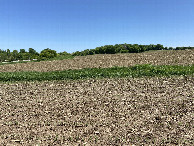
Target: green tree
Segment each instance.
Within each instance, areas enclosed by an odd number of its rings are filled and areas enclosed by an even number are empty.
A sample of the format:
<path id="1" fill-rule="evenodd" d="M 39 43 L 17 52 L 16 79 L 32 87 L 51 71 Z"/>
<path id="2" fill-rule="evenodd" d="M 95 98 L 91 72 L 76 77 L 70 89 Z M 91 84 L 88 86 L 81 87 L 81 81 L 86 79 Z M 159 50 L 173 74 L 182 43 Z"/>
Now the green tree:
<path id="1" fill-rule="evenodd" d="M 116 47 L 118 48 L 115 48 L 116 53 L 128 53 L 129 52 L 127 48 L 129 47 L 126 45 L 120 45 L 118 46 Z"/>
<path id="2" fill-rule="evenodd" d="M 158 43 L 155 47 L 155 50 L 163 50 L 164 49 L 163 45 L 159 44 Z"/>
<path id="3" fill-rule="evenodd" d="M 7 49 L 6 53 L 7 51 L 7 53 L 8 58 L 11 54 L 11 53 L 10 49 Z"/>
<path id="4" fill-rule="evenodd" d="M 13 50 L 12 54 L 11 52 L 12 60 L 17 60 L 18 58 L 18 51 L 17 50 Z"/>
<path id="5" fill-rule="evenodd" d="M 169 50 L 173 50 L 173 47 L 169 47 Z"/>
<path id="6" fill-rule="evenodd" d="M 0 55 L 0 62 L 2 62 L 6 60 L 7 58 L 6 53 L 5 52 L 1 52 Z"/>
<path id="7" fill-rule="evenodd" d="M 30 59 L 30 55 L 27 51 L 26 53 L 22 53 L 22 60 L 29 60 Z"/>
<path id="8" fill-rule="evenodd" d="M 129 46 L 128 51 L 129 49 L 129 53 L 136 53 L 140 52 L 140 48 L 141 49 L 138 44 L 134 44 L 134 45 Z"/>
<path id="9" fill-rule="evenodd" d="M 31 48 L 29 48 L 28 52 L 31 60 L 32 59 L 37 59 L 39 57 L 39 53 L 38 52 L 37 53 L 35 49 Z"/>
<path id="10" fill-rule="evenodd" d="M 80 56 L 81 52 L 77 51 L 71 54 L 74 56 Z"/>
<path id="11" fill-rule="evenodd" d="M 139 45 L 140 49 L 140 53 L 141 52 L 147 51 L 145 50 L 147 49 L 145 45 Z"/>
<path id="12" fill-rule="evenodd" d="M 40 61 L 41 60 L 44 60 L 56 57 L 57 56 L 57 52 L 54 50 L 52 50 L 48 48 L 43 50 L 42 50 L 39 56 Z"/>
<path id="13" fill-rule="evenodd" d="M 60 52 L 59 55 L 61 55 L 66 56 L 71 54 L 69 52 L 68 54 L 65 50 L 64 52 Z"/>
<path id="14" fill-rule="evenodd" d="M 96 47 L 94 50 L 95 54 L 100 54 L 100 47 Z"/>
<path id="15" fill-rule="evenodd" d="M 94 55 L 95 53 L 95 49 L 90 49 L 89 51 L 89 55 Z"/>
<path id="16" fill-rule="evenodd" d="M 20 52 L 18 53 L 26 53 L 25 49 L 20 49 Z"/>
<path id="17" fill-rule="evenodd" d="M 98 54 L 105 54 L 106 53 L 104 47 L 102 45 L 101 47 L 97 47 L 99 52 Z"/>
<path id="18" fill-rule="evenodd" d="M 107 54 L 115 54 L 115 49 L 113 45 L 105 45 L 104 48 L 104 52 Z"/>
<path id="19" fill-rule="evenodd" d="M 38 55 L 38 54 L 35 49 L 31 48 L 30 47 L 28 53 L 29 51 L 29 53 L 34 55 Z"/>

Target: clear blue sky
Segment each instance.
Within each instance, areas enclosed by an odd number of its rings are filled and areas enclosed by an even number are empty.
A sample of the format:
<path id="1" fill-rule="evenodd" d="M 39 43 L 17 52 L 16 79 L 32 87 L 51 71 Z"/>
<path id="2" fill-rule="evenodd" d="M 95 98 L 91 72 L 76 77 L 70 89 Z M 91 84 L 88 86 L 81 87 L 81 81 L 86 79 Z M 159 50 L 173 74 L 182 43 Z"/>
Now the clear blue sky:
<path id="1" fill-rule="evenodd" d="M 80 51 L 86 49 L 93 49 L 96 47 L 111 44 L 111 45 L 123 43 L 138 44 L 162 44 L 165 46 L 194 46 L 194 0 L 0 0 L 0 49 L 18 50 L 22 48 L 27 50 L 31 47 L 39 52 L 47 47 L 55 50 L 58 52 L 66 51 L 70 53 L 76 51 Z"/>

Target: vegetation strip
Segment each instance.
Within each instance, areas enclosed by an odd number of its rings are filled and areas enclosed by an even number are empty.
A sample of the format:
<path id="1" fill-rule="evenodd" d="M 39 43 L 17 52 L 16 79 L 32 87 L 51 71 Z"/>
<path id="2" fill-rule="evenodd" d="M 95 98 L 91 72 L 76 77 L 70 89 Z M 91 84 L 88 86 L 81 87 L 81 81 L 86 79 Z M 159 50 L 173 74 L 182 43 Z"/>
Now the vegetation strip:
<path id="1" fill-rule="evenodd" d="M 24 61 L 25 63 L 25 60 L 30 61 L 30 62 L 35 60 L 38 61 L 54 60 L 71 59 L 75 57 L 73 56 L 82 56 L 98 54 L 107 54 L 126 53 L 138 53 L 153 50 L 179 50 L 194 49 L 194 47 L 175 47 L 177 48 L 169 47 L 164 47 L 163 45 L 159 44 L 156 45 L 152 44 L 148 45 L 128 44 L 124 43 L 126 44 L 104 45 L 106 46 L 97 47 L 94 49 L 87 49 L 83 51 L 77 51 L 73 53 L 67 53 L 66 51 L 58 53 L 54 50 L 52 50 L 48 48 L 41 51 L 40 53 L 36 52 L 36 50 L 32 48 L 28 48 L 30 49 L 27 51 L 24 49 L 20 49 L 20 51 L 16 50 L 13 50 L 11 53 L 10 49 L 4 50 L 0 49 L 0 65 L 2 65 L 11 63 L 19 63 Z"/>
<path id="2" fill-rule="evenodd" d="M 194 65 L 187 66 L 175 65 L 155 65 L 145 64 L 143 65 L 137 65 L 129 67 L 122 67 L 102 68 L 88 68 L 77 70 L 54 71 L 50 72 L 1 72 L 0 75 L 0 81 L 4 82 L 11 81 L 34 81 L 55 80 L 74 80 L 92 78 L 111 78 L 132 77 L 136 77 L 151 76 L 149 77 L 158 76 L 166 76 L 179 75 L 177 76 L 184 75 L 194 75 Z"/>

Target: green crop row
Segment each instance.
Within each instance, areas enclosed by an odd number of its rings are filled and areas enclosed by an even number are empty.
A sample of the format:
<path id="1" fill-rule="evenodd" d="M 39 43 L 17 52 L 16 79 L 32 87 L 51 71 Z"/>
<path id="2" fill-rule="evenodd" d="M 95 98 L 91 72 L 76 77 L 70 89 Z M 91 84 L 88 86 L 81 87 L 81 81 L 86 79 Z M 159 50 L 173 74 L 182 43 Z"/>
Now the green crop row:
<path id="1" fill-rule="evenodd" d="M 175 65 L 155 65 L 145 64 L 143 65 L 137 65 L 129 67 L 122 67 L 102 68 L 88 68 L 77 70 L 66 70 L 62 71 L 42 72 L 0 72 L 0 81 L 2 82 L 27 81 L 35 81 L 56 80 L 76 80 L 80 79 L 97 78 L 112 78 L 133 77 L 140 77 L 147 76 L 151 77 L 158 76 L 170 76 L 175 75 L 179 76 L 194 75 L 194 65 L 187 66 Z"/>

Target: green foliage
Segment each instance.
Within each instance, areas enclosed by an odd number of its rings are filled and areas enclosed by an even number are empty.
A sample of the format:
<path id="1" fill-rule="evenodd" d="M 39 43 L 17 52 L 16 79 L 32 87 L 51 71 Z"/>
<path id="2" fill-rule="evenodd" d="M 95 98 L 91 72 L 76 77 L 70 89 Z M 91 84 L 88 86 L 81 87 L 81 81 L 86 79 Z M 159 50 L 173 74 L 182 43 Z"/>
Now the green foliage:
<path id="1" fill-rule="evenodd" d="M 173 65 L 162 65 L 156 66 L 148 64 L 144 64 L 146 65 L 137 65 L 129 67 L 122 67 L 102 68 L 90 68 L 78 70 L 67 70 L 63 71 L 43 72 L 0 72 L 0 81 L 3 82 L 7 82 L 12 81 L 10 82 L 19 81 L 35 81 L 54 80 L 75 80 L 79 79 L 96 78 L 111 78 L 132 77 L 136 77 L 151 76 L 149 77 L 158 76 L 170 76 L 175 75 L 179 76 L 194 75 L 194 65 L 189 66 Z"/>
<path id="2" fill-rule="evenodd" d="M 107 54 L 124 53 L 137 53 L 146 51 L 151 50 L 160 50 L 164 49 L 163 45 L 158 44 L 156 45 L 146 45 L 130 44 L 117 44 L 115 45 L 107 45 L 99 47 L 97 47 L 94 49 L 88 49 L 80 52 L 78 51 L 73 53 L 72 55 L 75 56 L 81 56 L 97 54 Z"/>
<path id="3" fill-rule="evenodd" d="M 43 50 L 42 50 L 39 56 L 39 60 L 45 60 L 53 58 L 57 56 L 57 54 L 55 50 L 52 50 L 48 48 Z"/>
<path id="4" fill-rule="evenodd" d="M 73 59 L 75 57 L 71 55 L 57 55 L 56 57 L 45 60 L 47 61 L 60 60 L 69 59 Z"/>
<path id="5" fill-rule="evenodd" d="M 31 48 L 30 47 L 28 52 L 24 49 L 20 49 L 20 51 L 15 50 L 12 52 L 8 49 L 5 51 L 0 49 L 0 61 L 0 65 L 11 64 L 21 63 L 25 63 L 26 62 L 22 60 L 31 60 L 31 62 L 35 62 L 45 60 L 45 61 L 50 60 L 60 60 L 67 59 L 71 59 L 74 57 L 69 53 L 68 53 L 65 51 L 60 53 L 56 53 L 56 51 L 48 48 L 42 51 L 41 52 L 41 56 L 35 49 Z M 17 62 L 11 62 L 13 61 L 19 61 Z M 33 60 L 33 59 L 37 59 L 38 60 Z M 5 63 L 1 63 L 2 62 L 7 62 Z"/>
<path id="6" fill-rule="evenodd" d="M 23 60 L 29 60 L 38 58 L 39 54 L 40 53 L 37 53 L 34 49 L 30 48 L 29 47 L 29 52 L 25 51 L 25 49 L 20 49 L 19 53 L 17 50 L 13 50 L 13 52 L 11 52 L 8 48 L 6 51 L 2 50 L 0 50 L 0 60 L 1 62 L 8 61 L 8 62 L 13 61 L 20 60 L 20 62 Z"/>
<path id="7" fill-rule="evenodd" d="M 33 55 L 38 54 L 35 49 L 31 48 L 30 47 L 28 52 L 31 54 L 35 54 Z"/>
<path id="8" fill-rule="evenodd" d="M 164 46 L 160 44 L 154 45 L 155 44 L 146 45 L 130 44 L 118 44 L 114 45 L 107 45 L 99 47 L 97 47 L 94 49 L 87 49 L 83 51 L 77 51 L 71 54 L 74 56 L 83 56 L 97 54 L 107 54 L 124 53 L 138 53 L 147 51 L 152 50 L 181 50 L 190 49 L 194 49 L 194 47 L 175 47 L 177 48 L 169 47 L 164 47 Z"/>
<path id="9" fill-rule="evenodd" d="M 71 55 L 71 54 L 66 52 L 65 50 L 64 52 L 58 53 L 59 55 L 64 56 Z"/>
<path id="10" fill-rule="evenodd" d="M 194 47 L 176 47 L 175 50 L 183 50 L 190 49 L 194 49 Z"/>
<path id="11" fill-rule="evenodd" d="M 13 52 L 11 52 L 11 56 L 13 57 L 13 60 L 17 60 L 18 56 L 19 55 L 17 50 L 13 50 Z"/>
<path id="12" fill-rule="evenodd" d="M 26 53 L 25 49 L 20 49 L 20 52 L 18 53 Z"/>
<path id="13" fill-rule="evenodd" d="M 59 60 L 70 59 L 74 58 L 71 54 L 66 52 L 65 50 L 64 52 L 62 52 L 58 53 L 56 57 L 45 59 L 49 61 L 55 60 Z"/>
<path id="14" fill-rule="evenodd" d="M 2 62 L 6 60 L 7 58 L 6 53 L 2 52 L 0 54 L 0 62 Z"/>
<path id="15" fill-rule="evenodd" d="M 88 49 L 81 51 L 77 51 L 71 54 L 66 52 L 66 51 L 59 53 L 58 53 L 54 50 L 49 49 L 49 48 L 42 50 L 40 54 L 34 49 L 33 48 L 29 48 L 28 52 L 24 49 L 20 49 L 20 51 L 14 50 L 12 53 L 9 49 L 5 50 L 1 50 L 0 48 L 0 62 L 4 62 L 5 60 L 11 62 L 9 61 L 14 61 L 18 60 L 22 61 L 23 60 L 28 60 L 37 59 L 40 61 L 45 60 L 59 60 L 68 58 L 69 59 L 74 57 L 72 56 L 82 56 L 98 54 L 106 54 L 125 53 L 138 53 L 147 51 L 152 50 L 177 50 L 194 49 L 194 47 L 175 47 L 177 48 L 169 47 L 170 48 L 162 46 L 164 45 L 158 44 L 156 45 L 152 44 L 148 45 L 128 44 L 124 43 L 126 44 L 107 45 L 99 47 L 97 47 L 94 49 Z"/>
<path id="16" fill-rule="evenodd" d="M 7 55 L 8 57 L 12 54 L 11 53 L 10 49 L 7 49 Z"/>

